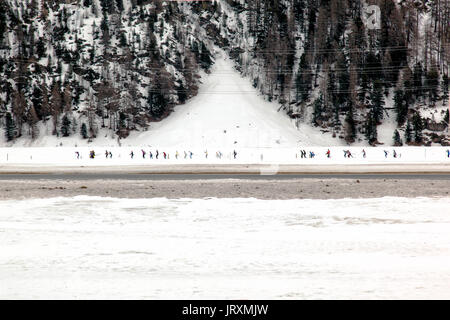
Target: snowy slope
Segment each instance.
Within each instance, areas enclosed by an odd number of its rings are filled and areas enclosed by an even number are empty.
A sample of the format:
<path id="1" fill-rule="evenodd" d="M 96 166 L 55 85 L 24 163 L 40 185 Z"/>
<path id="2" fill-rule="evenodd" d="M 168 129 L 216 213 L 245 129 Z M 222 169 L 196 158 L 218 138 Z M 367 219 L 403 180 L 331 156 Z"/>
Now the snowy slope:
<path id="1" fill-rule="evenodd" d="M 133 134 L 127 139 L 126 144 L 132 143 L 156 146 L 197 148 L 202 147 L 236 147 L 240 148 L 257 147 L 294 147 L 300 145 L 308 146 L 313 145 L 318 146 L 341 145 L 343 142 L 328 135 L 322 135 L 319 130 L 304 125 L 298 130 L 285 113 L 277 110 L 278 104 L 265 101 L 251 85 L 249 80 L 240 76 L 238 72 L 234 70 L 232 61 L 226 57 L 224 53 L 219 53 L 211 74 L 204 77 L 204 83 L 200 88 L 199 95 L 184 105 L 178 106 L 173 114 L 159 123 L 153 124 L 148 132 Z"/>

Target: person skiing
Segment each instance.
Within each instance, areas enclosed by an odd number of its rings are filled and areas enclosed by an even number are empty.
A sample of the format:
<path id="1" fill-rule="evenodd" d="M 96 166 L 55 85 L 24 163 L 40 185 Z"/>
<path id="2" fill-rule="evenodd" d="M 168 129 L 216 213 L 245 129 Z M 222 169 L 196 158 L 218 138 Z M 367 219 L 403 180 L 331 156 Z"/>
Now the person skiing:
<path id="1" fill-rule="evenodd" d="M 109 151 L 109 158 L 112 158 L 112 153 L 113 152 Z"/>
<path id="2" fill-rule="evenodd" d="M 95 152 L 96 151 L 92 150 L 90 152 L 90 158 L 93 159 L 95 158 Z"/>
<path id="3" fill-rule="evenodd" d="M 190 159 L 192 159 L 193 154 L 190 150 L 189 153 Z"/>
<path id="4" fill-rule="evenodd" d="M 163 154 L 165 160 L 167 156 L 167 155 L 164 151 Z"/>
<path id="5" fill-rule="evenodd" d="M 347 158 L 348 154 L 347 150 L 343 150 L 344 154 L 344 158 Z"/>
<path id="6" fill-rule="evenodd" d="M 363 148 L 362 152 L 363 154 L 363 158 L 366 158 L 366 152 Z"/>
<path id="7" fill-rule="evenodd" d="M 389 157 L 388 156 L 388 151 L 386 150 L 384 150 L 385 158 Z"/>
<path id="8" fill-rule="evenodd" d="M 141 150 L 143 159 L 145 159 L 146 153 L 142 148 Z"/>
<path id="9" fill-rule="evenodd" d="M 184 151 L 184 159 L 188 158 L 187 157 L 187 153 L 188 152 Z"/>
<path id="10" fill-rule="evenodd" d="M 80 154 L 77 150 L 75 153 L 76 153 L 77 159 L 79 159 L 80 158 Z"/>
<path id="11" fill-rule="evenodd" d="M 351 150 L 347 150 L 347 157 L 350 158 L 350 157 L 353 158 L 353 156 L 350 151 Z"/>
<path id="12" fill-rule="evenodd" d="M 310 158 L 314 158 L 315 157 L 315 153 L 312 151 L 310 151 Z"/>
<path id="13" fill-rule="evenodd" d="M 328 149 L 326 153 L 328 159 L 329 158 L 330 158 L 331 153 L 329 149 Z"/>
<path id="14" fill-rule="evenodd" d="M 208 156 L 208 152 L 206 149 L 204 153 L 205 153 L 205 157 L 207 160 Z"/>
<path id="15" fill-rule="evenodd" d="M 109 153 L 106 149 L 105 154 L 105 158 L 108 158 L 109 154 Z"/>
<path id="16" fill-rule="evenodd" d="M 132 150 L 130 154 L 131 158 L 132 160 L 134 156 L 134 152 Z"/>
<path id="17" fill-rule="evenodd" d="M 158 149 L 157 151 L 156 149 L 156 154 L 155 155 L 156 159 L 158 159 L 159 153 Z"/>
<path id="18" fill-rule="evenodd" d="M 396 158 L 397 158 L 397 154 L 395 150 L 393 150 L 393 157 Z"/>
<path id="19" fill-rule="evenodd" d="M 176 159 L 178 159 L 179 154 L 177 150 L 175 155 Z"/>
<path id="20" fill-rule="evenodd" d="M 150 150 L 149 152 L 149 158 L 152 159 L 153 159 L 153 154 Z"/>
<path id="21" fill-rule="evenodd" d="M 450 149 L 448 149 L 446 150 L 447 154 L 447 157 L 450 158 Z"/>
<path id="22" fill-rule="evenodd" d="M 235 149 L 233 152 L 234 159 L 236 159 L 237 155 L 237 153 Z"/>

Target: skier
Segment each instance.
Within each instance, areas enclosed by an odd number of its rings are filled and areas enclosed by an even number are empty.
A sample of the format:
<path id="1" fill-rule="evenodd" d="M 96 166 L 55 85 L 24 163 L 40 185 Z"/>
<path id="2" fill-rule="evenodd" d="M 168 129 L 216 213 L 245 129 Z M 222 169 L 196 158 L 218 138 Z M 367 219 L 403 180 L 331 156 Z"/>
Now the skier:
<path id="1" fill-rule="evenodd" d="M 108 158 L 109 154 L 109 153 L 106 149 L 105 154 L 105 158 Z"/>
<path id="2" fill-rule="evenodd" d="M 362 152 L 363 154 L 363 158 L 366 158 L 366 152 L 363 148 Z"/>
<path id="3" fill-rule="evenodd" d="M 328 159 L 329 158 L 330 158 L 331 153 L 329 149 L 328 149 L 326 153 Z"/>
<path id="4" fill-rule="evenodd" d="M 395 150 L 393 150 L 393 157 L 396 158 L 397 158 L 397 154 Z"/>
<path id="5" fill-rule="evenodd" d="M 112 153 L 113 152 L 109 151 L 109 158 L 112 158 Z"/>
<path id="6" fill-rule="evenodd" d="M 163 154 L 165 160 L 167 156 L 167 155 L 164 151 Z"/>
<path id="7" fill-rule="evenodd" d="M 90 158 L 93 159 L 95 158 L 95 151 L 91 150 L 90 153 Z"/>
<path id="8" fill-rule="evenodd" d="M 132 160 L 134 156 L 134 152 L 132 150 L 130 154 L 131 158 Z"/>
<path id="9" fill-rule="evenodd" d="M 353 158 L 353 156 L 350 151 L 351 150 L 347 150 L 347 157 L 350 158 L 350 157 Z"/>
<path id="10" fill-rule="evenodd" d="M 447 154 L 447 157 L 450 158 L 450 149 L 448 149 L 446 150 Z"/>
<path id="11" fill-rule="evenodd" d="M 234 159 L 236 159 L 237 154 L 236 150 L 233 151 Z"/>
<path id="12" fill-rule="evenodd" d="M 385 156 L 386 159 L 388 156 L 388 151 L 386 150 L 384 150 Z"/>
<path id="13" fill-rule="evenodd" d="M 314 158 L 315 157 L 315 153 L 312 151 L 310 151 L 310 158 Z"/>
<path id="14" fill-rule="evenodd" d="M 153 159 L 153 154 L 150 150 L 149 152 L 149 155 L 150 159 Z"/>
<path id="15" fill-rule="evenodd" d="M 344 154 L 344 158 L 347 158 L 348 154 L 347 150 L 343 150 Z"/>
<path id="16" fill-rule="evenodd" d="M 205 157 L 207 160 L 208 156 L 208 152 L 206 149 L 204 153 L 205 153 Z"/>
<path id="17" fill-rule="evenodd" d="M 188 158 L 187 157 L 187 154 L 185 150 L 184 152 L 184 159 Z"/>
<path id="18" fill-rule="evenodd" d="M 80 153 L 77 151 L 75 152 L 77 156 L 77 159 L 81 158 L 80 157 Z"/>
<path id="19" fill-rule="evenodd" d="M 175 155 L 176 159 L 178 159 L 179 154 L 177 150 Z"/>
<path id="20" fill-rule="evenodd" d="M 189 153 L 190 159 L 192 159 L 193 154 L 190 150 Z"/>
<path id="21" fill-rule="evenodd" d="M 156 156 L 155 154 L 156 159 L 158 159 L 159 153 L 158 149 L 157 151 L 156 149 Z"/>
<path id="22" fill-rule="evenodd" d="M 141 150 L 143 159 L 145 159 L 146 152 L 142 149 Z"/>

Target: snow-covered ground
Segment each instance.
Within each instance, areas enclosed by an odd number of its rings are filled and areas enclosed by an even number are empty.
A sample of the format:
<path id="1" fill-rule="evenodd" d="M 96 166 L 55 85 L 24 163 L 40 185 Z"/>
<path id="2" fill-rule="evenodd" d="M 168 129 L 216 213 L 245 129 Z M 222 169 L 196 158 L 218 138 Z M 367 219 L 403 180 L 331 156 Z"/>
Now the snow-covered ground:
<path id="1" fill-rule="evenodd" d="M 450 298 L 450 198 L 397 198 L 314 200 L 205 199 L 123 199 L 79 196 L 74 198 L 62 198 L 0 201 L 0 298 L 134 298 L 138 299 L 157 298 L 230 298 L 243 299 L 348 298 L 353 299 L 392 298 L 413 299 Z"/>

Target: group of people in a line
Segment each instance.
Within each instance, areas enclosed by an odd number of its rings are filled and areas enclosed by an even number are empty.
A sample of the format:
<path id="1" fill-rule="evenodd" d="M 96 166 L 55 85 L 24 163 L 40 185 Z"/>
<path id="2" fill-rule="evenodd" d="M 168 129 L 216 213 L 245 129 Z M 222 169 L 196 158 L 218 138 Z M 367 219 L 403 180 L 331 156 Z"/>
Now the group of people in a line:
<path id="1" fill-rule="evenodd" d="M 144 149 L 141 149 L 142 157 L 145 160 L 148 153 L 148 159 L 159 159 L 160 155 L 165 159 L 170 159 L 169 153 L 163 152 L 160 153 L 158 149 L 154 154 L 151 150 L 147 153 Z M 195 154 L 191 151 L 184 151 L 184 159 L 192 159 Z M 350 150 L 344 148 L 344 158 L 354 158 Z M 300 158 L 308 158 L 307 151 L 303 149 L 300 152 Z M 400 154 L 394 149 L 392 152 L 392 158 L 400 158 L 402 154 Z M 105 150 L 105 158 L 111 159 L 113 156 L 111 151 Z M 217 159 L 221 159 L 225 155 L 220 151 L 216 151 L 215 155 Z M 89 152 L 89 158 L 94 159 L 96 155 L 94 149 Z M 316 155 L 314 151 L 309 151 L 309 158 L 311 159 L 315 158 Z M 325 154 L 327 158 L 331 158 L 331 152 L 329 148 Z M 175 158 L 177 159 L 181 158 L 180 152 L 176 151 L 175 154 Z M 361 153 L 364 159 L 367 155 L 365 149 L 362 149 Z M 383 150 L 384 152 L 385 158 L 388 158 L 390 152 L 387 150 Z M 234 159 L 237 159 L 237 153 L 235 149 L 232 154 Z M 75 152 L 77 159 L 81 158 L 80 151 Z M 446 149 L 447 158 L 450 158 L 450 149 Z M 208 159 L 208 151 L 206 150 L 204 151 L 205 159 Z M 129 154 L 132 160 L 135 154 L 132 150 Z M 263 155 L 261 153 L 261 159 L 263 159 Z M 297 153 L 296 156 L 297 159 Z"/>
<path id="2" fill-rule="evenodd" d="M 147 153 L 144 149 L 141 149 L 142 157 L 144 159 L 146 159 L 147 154 L 149 159 L 159 159 L 160 155 L 165 159 L 170 159 L 170 155 L 168 152 L 164 152 L 166 151 L 161 152 L 157 149 L 154 154 L 151 150 Z M 183 151 L 184 153 L 184 159 L 192 159 L 194 155 L 195 154 L 191 151 Z M 222 159 L 223 155 L 224 154 L 220 151 L 216 151 L 216 158 L 218 159 Z M 181 154 L 177 151 L 175 153 L 175 159 L 177 159 L 181 158 Z M 233 152 L 233 158 L 237 160 L 237 152 L 235 149 Z M 129 155 L 130 155 L 131 159 L 133 159 L 135 154 L 133 150 L 132 150 Z M 208 159 L 208 155 L 209 155 L 207 150 L 204 151 L 205 159 Z"/>
<path id="3" fill-rule="evenodd" d="M 309 158 L 307 155 L 307 151 L 303 149 L 304 150 L 300 150 L 300 158 L 306 158 L 304 159 L 311 158 L 309 159 L 315 158 L 316 154 L 315 155 L 314 151 L 309 151 Z M 344 149 L 343 152 L 344 154 L 344 158 L 354 158 L 354 157 L 352 153 L 349 149 Z M 392 153 L 393 158 L 397 158 L 401 157 L 401 154 L 397 153 L 398 152 L 394 149 Z M 327 158 L 331 158 L 331 153 L 330 149 L 328 149 L 325 154 Z M 367 156 L 365 149 L 362 149 L 361 153 L 363 158 L 366 158 Z M 388 158 L 389 154 L 389 150 L 383 150 L 385 155 L 385 158 Z M 447 150 L 447 157 L 450 158 L 450 150 Z M 296 153 L 296 157 L 297 159 L 297 155 Z"/>

